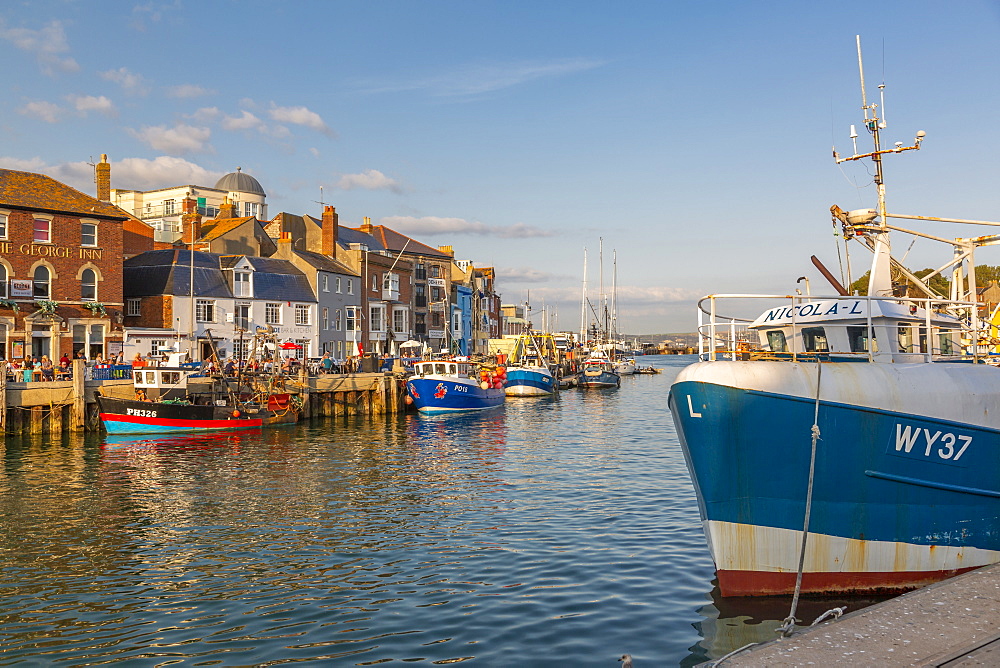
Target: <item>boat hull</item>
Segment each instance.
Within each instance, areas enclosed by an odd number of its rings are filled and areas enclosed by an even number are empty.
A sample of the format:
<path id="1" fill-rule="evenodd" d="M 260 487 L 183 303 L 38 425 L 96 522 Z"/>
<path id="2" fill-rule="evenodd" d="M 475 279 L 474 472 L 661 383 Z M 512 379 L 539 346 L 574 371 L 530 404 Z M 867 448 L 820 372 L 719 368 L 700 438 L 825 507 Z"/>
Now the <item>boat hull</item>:
<path id="1" fill-rule="evenodd" d="M 583 387 L 594 388 L 599 388 L 620 387 L 620 377 L 615 373 L 608 371 L 593 372 L 589 371 L 584 371 L 579 378 L 579 385 Z"/>
<path id="2" fill-rule="evenodd" d="M 407 391 L 418 411 L 425 413 L 440 413 L 470 411 L 489 409 L 504 404 L 506 394 L 503 388 L 494 388 L 482 389 L 477 381 L 471 379 L 455 378 L 444 376 L 411 377 L 406 383 Z"/>
<path id="3" fill-rule="evenodd" d="M 820 379 L 819 428 L 808 539 L 803 570 L 802 591 L 822 593 L 890 592 L 908 589 L 1000 560 L 1000 427 L 996 407 L 1000 392 L 1000 373 L 983 365 L 823 363 Z M 718 572 L 720 589 L 725 596 L 786 594 L 794 589 L 802 537 L 816 401 L 817 365 L 808 363 L 742 362 L 705 362 L 683 369 L 671 389 L 670 407 L 695 488 L 706 535 Z"/>
<path id="4" fill-rule="evenodd" d="M 109 434 L 193 433 L 198 432 L 256 429 L 264 424 L 264 416 L 242 414 L 238 417 L 233 417 L 233 408 L 208 405 L 176 404 L 130 400 L 97 396 L 102 423 Z"/>
<path id="5" fill-rule="evenodd" d="M 506 374 L 505 392 L 507 396 L 541 396 L 553 394 L 556 388 L 556 382 L 550 371 L 542 369 L 507 367 Z"/>

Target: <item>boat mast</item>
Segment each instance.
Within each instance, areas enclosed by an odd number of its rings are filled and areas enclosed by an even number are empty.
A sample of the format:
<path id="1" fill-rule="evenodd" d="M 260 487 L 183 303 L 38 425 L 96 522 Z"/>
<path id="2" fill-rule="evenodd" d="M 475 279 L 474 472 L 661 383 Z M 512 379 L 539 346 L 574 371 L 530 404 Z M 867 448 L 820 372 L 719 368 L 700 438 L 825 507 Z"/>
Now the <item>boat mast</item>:
<path id="1" fill-rule="evenodd" d="M 617 266 L 616 249 L 613 249 L 613 269 L 612 286 L 611 309 L 611 324 L 609 337 L 613 342 L 617 340 L 618 333 L 617 328 Z"/>
<path id="2" fill-rule="evenodd" d="M 582 285 L 580 332 L 580 345 L 586 345 L 586 335 L 588 327 L 586 306 L 587 302 L 587 250 L 585 246 L 584 251 L 583 280 Z"/>
<path id="3" fill-rule="evenodd" d="M 599 301 L 603 308 L 603 312 L 602 316 L 604 321 L 602 324 L 602 331 L 599 337 L 601 344 L 606 336 L 607 328 L 607 299 L 604 292 L 603 273 L 603 237 L 599 237 Z"/>
<path id="4" fill-rule="evenodd" d="M 877 224 L 870 220 L 854 222 L 845 215 L 843 221 L 854 228 L 868 233 L 871 241 L 874 254 L 869 280 L 868 296 L 892 296 L 891 263 L 888 217 L 885 198 L 885 190 L 882 166 L 882 154 L 887 153 L 898 153 L 909 150 L 918 150 L 925 134 L 923 131 L 918 132 L 913 145 L 904 147 L 900 141 L 891 149 L 882 149 L 880 141 L 880 130 L 886 127 L 884 116 L 884 84 L 879 85 L 883 117 L 879 117 L 878 104 L 868 104 L 866 95 L 860 38 L 859 34 L 856 38 L 864 120 L 865 127 L 872 136 L 874 151 L 863 154 L 857 154 L 857 134 L 853 125 L 851 129 L 851 138 L 854 143 L 854 155 L 842 159 L 834 149 L 834 157 L 837 164 L 844 162 L 871 158 L 875 166 L 874 182 L 877 190 Z"/>

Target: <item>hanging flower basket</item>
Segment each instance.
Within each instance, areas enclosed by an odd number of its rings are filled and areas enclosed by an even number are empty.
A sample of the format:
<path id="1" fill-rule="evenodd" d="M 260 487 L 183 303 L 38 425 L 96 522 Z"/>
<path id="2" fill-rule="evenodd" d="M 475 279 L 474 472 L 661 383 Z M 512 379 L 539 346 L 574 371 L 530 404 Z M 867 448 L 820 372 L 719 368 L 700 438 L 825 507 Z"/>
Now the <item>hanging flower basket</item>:
<path id="1" fill-rule="evenodd" d="M 95 315 L 99 314 L 102 316 L 106 316 L 107 314 L 105 307 L 102 303 L 98 302 L 84 302 L 83 306 L 91 311 Z"/>
<path id="2" fill-rule="evenodd" d="M 57 302 L 49 300 L 36 300 L 35 304 L 38 308 L 39 312 L 45 315 L 50 315 L 54 314 L 58 304 Z"/>
<path id="3" fill-rule="evenodd" d="M 6 299 L 0 299 L 0 307 L 12 309 L 15 312 L 19 312 L 19 305 L 12 300 Z"/>

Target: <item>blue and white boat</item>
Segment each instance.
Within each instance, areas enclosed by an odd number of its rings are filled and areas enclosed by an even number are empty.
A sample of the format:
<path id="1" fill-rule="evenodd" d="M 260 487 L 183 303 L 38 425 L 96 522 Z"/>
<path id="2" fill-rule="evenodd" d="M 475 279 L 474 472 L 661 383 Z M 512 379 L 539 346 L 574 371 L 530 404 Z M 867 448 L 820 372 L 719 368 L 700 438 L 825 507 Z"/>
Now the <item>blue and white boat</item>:
<path id="1" fill-rule="evenodd" d="M 503 374 L 500 369 L 492 370 L 467 362 L 437 360 L 414 363 L 414 375 L 407 380 L 406 385 L 409 400 L 423 414 L 481 410 L 503 405 L 506 396 L 503 387 Z"/>
<path id="2" fill-rule="evenodd" d="M 620 387 L 621 382 L 619 374 L 616 372 L 614 364 L 603 351 L 595 350 L 584 360 L 578 383 L 581 387 L 600 388 Z"/>
<path id="3" fill-rule="evenodd" d="M 517 361 L 507 365 L 505 389 L 507 396 L 544 396 L 553 394 L 558 388 L 558 384 L 550 366 L 543 353 L 541 345 L 533 334 L 524 334 L 519 337 L 513 357 Z"/>
<path id="4" fill-rule="evenodd" d="M 830 209 L 844 239 L 859 241 L 874 253 L 867 296 L 853 296 L 814 259 L 839 294 L 828 296 L 713 295 L 699 302 L 700 360 L 677 375 L 668 400 L 697 495 L 701 516 L 723 596 L 787 594 L 795 589 L 801 562 L 801 591 L 829 593 L 888 592 L 908 589 L 1000 560 L 1000 372 L 986 362 L 979 343 L 986 328 L 981 326 L 971 256 L 975 246 L 1000 242 L 1000 235 L 956 240 L 944 266 L 921 280 L 890 256 L 889 232 L 909 232 L 887 221 L 896 218 L 955 223 L 974 222 L 888 213 L 885 203 L 881 159 L 884 154 L 920 149 L 922 131 L 911 145 L 881 149 L 876 105 L 863 104 L 866 128 L 874 140 L 874 151 L 837 160 L 873 160 L 879 208 L 845 212 L 835 206 Z M 763 299 L 769 306 L 753 321 L 720 316 L 724 310 L 744 312 L 749 299 Z M 951 273 L 951 299 L 935 294 L 928 281 L 942 270 Z M 955 236 L 914 233 L 938 242 Z"/>

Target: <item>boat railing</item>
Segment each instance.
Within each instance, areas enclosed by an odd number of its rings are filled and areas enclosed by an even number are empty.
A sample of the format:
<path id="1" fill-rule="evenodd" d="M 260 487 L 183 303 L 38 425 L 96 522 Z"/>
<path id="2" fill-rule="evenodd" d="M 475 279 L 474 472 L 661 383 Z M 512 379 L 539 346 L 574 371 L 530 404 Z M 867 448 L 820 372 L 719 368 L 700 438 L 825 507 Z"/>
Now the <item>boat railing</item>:
<path id="1" fill-rule="evenodd" d="M 989 342 L 989 327 L 979 320 L 977 303 L 939 298 L 898 297 L 737 294 L 716 294 L 702 298 L 698 303 L 698 352 L 700 360 L 783 360 L 796 361 L 837 360 L 910 362 L 921 361 L 985 361 L 989 356 L 983 341 Z M 805 328 L 836 321 L 798 320 L 796 306 L 820 301 L 857 302 L 865 304 L 863 315 L 870 340 L 875 340 L 875 327 L 886 327 L 877 321 L 886 317 L 873 312 L 873 303 L 895 303 L 906 307 L 912 317 L 905 319 L 913 328 L 907 331 L 907 340 L 894 341 L 893 350 L 879 351 L 877 342 L 873 345 L 865 345 L 863 350 L 803 349 L 799 334 Z M 762 300 L 772 303 L 769 309 L 780 308 L 782 304 L 790 306 L 791 322 L 784 322 L 779 326 L 791 326 L 788 350 L 775 351 L 762 344 L 751 326 L 762 311 L 758 306 L 750 318 L 752 304 Z M 721 315 L 719 306 L 723 302 L 736 305 L 728 310 L 737 312 L 732 315 Z M 944 327 L 941 323 L 941 315 L 949 316 L 952 320 Z M 961 336 L 957 342 L 953 338 L 956 333 Z M 915 322 L 920 313 L 922 322 Z"/>

